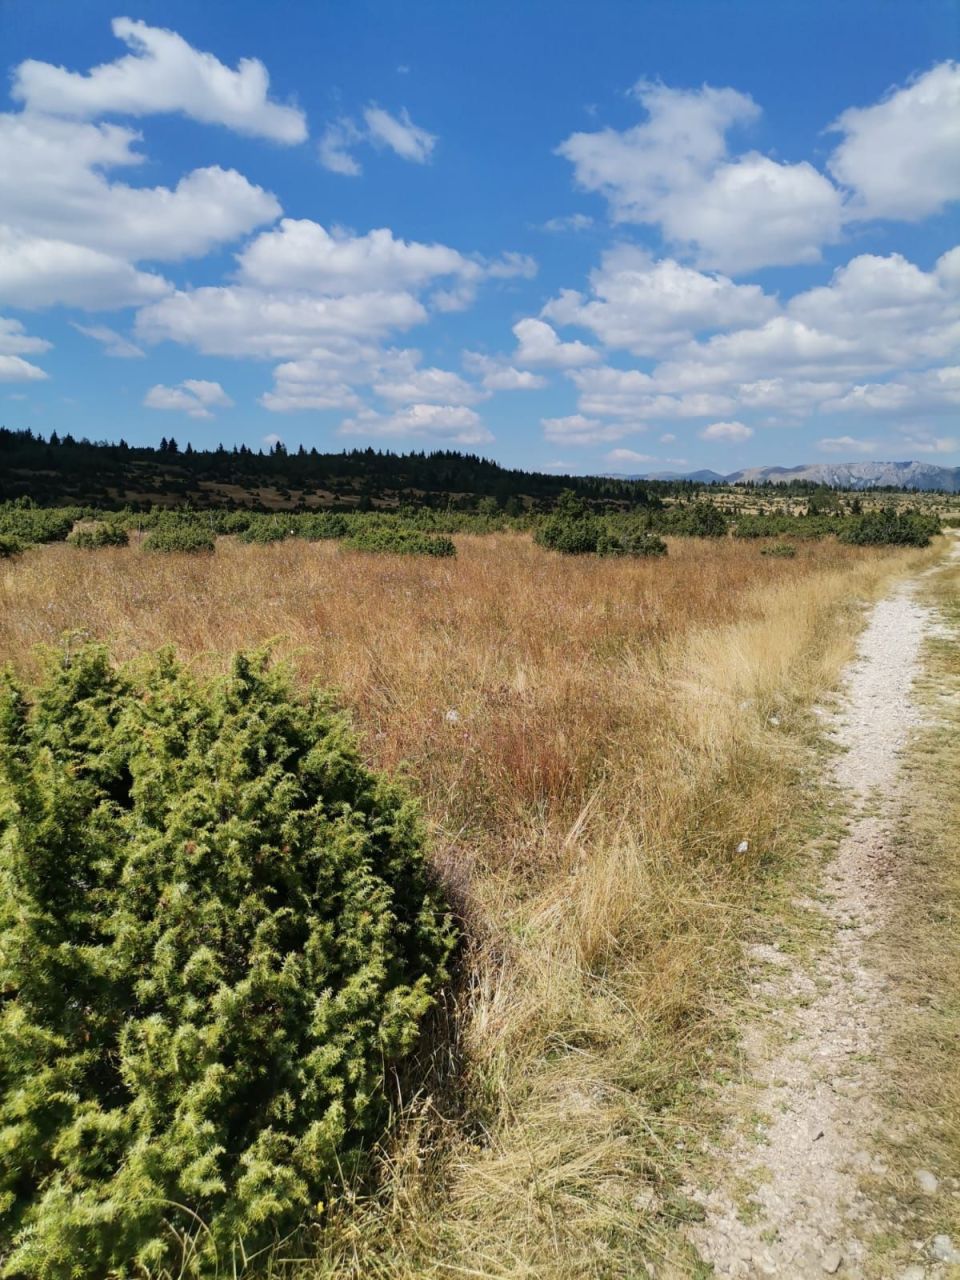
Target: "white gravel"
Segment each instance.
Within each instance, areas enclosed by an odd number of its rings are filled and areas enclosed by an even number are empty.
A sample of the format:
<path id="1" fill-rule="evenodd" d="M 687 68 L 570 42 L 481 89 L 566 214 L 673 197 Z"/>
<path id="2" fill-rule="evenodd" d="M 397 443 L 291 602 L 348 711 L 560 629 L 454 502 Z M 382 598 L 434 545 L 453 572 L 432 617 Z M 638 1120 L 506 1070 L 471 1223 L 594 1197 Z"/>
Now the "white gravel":
<path id="1" fill-rule="evenodd" d="M 920 714 L 911 691 L 919 671 L 923 641 L 936 625 L 936 616 L 918 601 L 909 583 L 875 606 L 860 641 L 857 657 L 847 672 L 842 710 L 832 725 L 834 739 L 845 749 L 832 766 L 832 780 L 844 790 L 851 804 L 850 827 L 824 877 L 822 910 L 835 941 L 813 975 L 773 948 L 754 949 L 756 996 L 787 1012 L 775 1021 L 781 1034 L 776 1045 L 763 1028 L 748 1032 L 744 1048 L 750 1110 L 770 1118 L 754 1135 L 732 1132 L 720 1158 L 726 1173 L 714 1191 L 695 1194 L 707 1210 L 704 1222 L 690 1229 L 691 1238 L 719 1277 L 773 1276 L 801 1280 L 832 1274 L 851 1279 L 861 1274 L 871 1235 L 888 1227 L 879 1208 L 864 1197 L 858 1186 L 860 1174 L 883 1172 L 870 1150 L 869 1135 L 879 1121 L 885 1010 L 894 997 L 885 990 L 884 977 L 865 963 L 866 943 L 882 921 L 895 851 L 892 839 L 902 752 Z M 746 1223 L 740 1218 L 734 1181 L 753 1183 Z M 942 1274 L 935 1264 L 920 1271 L 925 1277 Z"/>

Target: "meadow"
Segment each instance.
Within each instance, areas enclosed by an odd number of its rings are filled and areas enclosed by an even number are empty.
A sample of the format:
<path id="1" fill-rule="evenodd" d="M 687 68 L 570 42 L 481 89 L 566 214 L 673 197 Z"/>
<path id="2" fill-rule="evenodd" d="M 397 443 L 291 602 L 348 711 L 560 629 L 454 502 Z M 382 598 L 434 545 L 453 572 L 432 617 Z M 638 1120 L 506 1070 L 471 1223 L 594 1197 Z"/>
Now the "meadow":
<path id="1" fill-rule="evenodd" d="M 430 830 L 432 863 L 464 927 L 456 978 L 411 1067 L 394 1084 L 394 1122 L 374 1160 L 375 1172 L 319 1206 L 307 1237 L 273 1252 L 268 1265 L 300 1275 L 571 1277 L 639 1274 L 640 1266 L 693 1267 L 675 1230 L 690 1210 L 682 1193 L 684 1170 L 711 1123 L 711 1086 L 736 1064 L 729 1004 L 742 978 L 742 942 L 763 933 L 763 902 L 786 891 L 816 796 L 815 722 L 808 708 L 835 684 L 867 603 L 894 577 L 938 554 L 801 541 L 792 557 L 764 556 L 754 540 L 670 538 L 666 557 L 565 557 L 539 547 L 525 534 L 458 535 L 456 558 L 362 554 L 334 542 L 254 544 L 219 537 L 215 556 L 148 555 L 134 545 L 85 551 L 59 542 L 0 563 L 0 659 L 30 678 L 38 669 L 37 646 L 56 644 L 65 632 L 104 640 L 119 661 L 168 644 L 197 671 L 224 670 L 235 651 L 268 645 L 304 685 L 318 680 L 351 713 L 368 763 L 406 777 L 420 799 Z"/>

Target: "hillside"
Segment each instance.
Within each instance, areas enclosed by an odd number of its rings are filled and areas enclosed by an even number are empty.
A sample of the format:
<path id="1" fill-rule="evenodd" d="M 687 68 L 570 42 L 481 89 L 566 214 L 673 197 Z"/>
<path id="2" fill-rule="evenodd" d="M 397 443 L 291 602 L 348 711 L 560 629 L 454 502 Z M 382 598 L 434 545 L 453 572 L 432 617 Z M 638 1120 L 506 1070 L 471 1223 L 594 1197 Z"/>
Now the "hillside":
<path id="1" fill-rule="evenodd" d="M 769 484 L 807 483 L 841 489 L 857 490 L 886 488 L 954 492 L 960 491 L 960 468 L 948 468 L 918 461 L 880 462 L 804 464 L 792 467 L 770 466 L 748 468 L 723 475 L 707 470 L 684 474 L 676 472 L 656 473 L 628 478 L 663 481 L 689 480 L 696 483 Z"/>
<path id="2" fill-rule="evenodd" d="M 314 449 L 289 453 L 279 444 L 266 453 L 244 447 L 206 451 L 178 448 L 175 441 L 163 441 L 158 449 L 72 439 L 54 434 L 47 441 L 31 432 L 0 429 L 0 501 L 28 497 L 43 506 L 70 504 L 105 508 L 188 505 L 201 508 L 244 507 L 263 510 L 373 510 L 409 505 L 473 510 L 485 498 L 509 514 L 520 514 L 529 507 L 551 503 L 567 488 L 584 498 L 632 507 L 659 504 L 658 494 L 689 494 L 697 485 L 688 481 L 656 485 L 634 479 L 547 474 L 510 469 L 482 457 L 451 451 L 396 453 L 371 448 L 323 454 Z"/>

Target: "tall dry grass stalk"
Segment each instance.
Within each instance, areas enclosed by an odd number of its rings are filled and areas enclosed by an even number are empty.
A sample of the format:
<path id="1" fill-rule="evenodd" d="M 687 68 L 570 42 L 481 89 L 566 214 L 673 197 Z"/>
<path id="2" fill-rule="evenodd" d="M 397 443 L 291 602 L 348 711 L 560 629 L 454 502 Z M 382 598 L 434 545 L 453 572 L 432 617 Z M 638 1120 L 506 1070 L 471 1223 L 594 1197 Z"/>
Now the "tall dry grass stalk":
<path id="1" fill-rule="evenodd" d="M 233 650 L 271 640 L 302 676 L 334 687 L 353 711 L 372 763 L 409 772 L 431 823 L 437 867 L 464 913 L 468 934 L 461 981 L 434 1049 L 429 1099 L 404 1080 L 405 1114 L 383 1154 L 379 1191 L 325 1209 L 306 1269 L 319 1275 L 565 1277 L 640 1275 L 651 1259 L 683 1269 L 672 1226 L 685 1210 L 674 1189 L 703 1123 L 704 1093 L 729 1034 L 725 996 L 738 981 L 742 940 L 796 840 L 806 705 L 834 682 L 861 619 L 860 604 L 931 553 L 879 553 L 827 544 L 804 546 L 795 560 L 764 559 L 749 543 L 676 541 L 664 561 L 570 560 L 548 555 L 520 536 L 461 538 L 455 563 L 368 557 L 327 545 L 242 546 L 223 540 L 214 558 L 149 558 L 129 549 L 84 553 L 65 546 L 43 548 L 0 568 L 0 657 L 29 670 L 34 646 L 77 628 L 109 641 L 119 659 L 169 642 L 199 666 L 221 666 Z"/>

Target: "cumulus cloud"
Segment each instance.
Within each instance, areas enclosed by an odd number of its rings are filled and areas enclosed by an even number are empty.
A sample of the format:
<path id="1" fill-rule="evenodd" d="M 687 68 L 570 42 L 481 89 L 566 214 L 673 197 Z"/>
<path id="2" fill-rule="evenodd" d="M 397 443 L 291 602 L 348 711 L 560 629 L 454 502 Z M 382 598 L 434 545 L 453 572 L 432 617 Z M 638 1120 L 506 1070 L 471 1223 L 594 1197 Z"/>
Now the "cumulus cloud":
<path id="1" fill-rule="evenodd" d="M 48 376 L 44 370 L 23 358 L 24 354 L 40 354 L 49 350 L 52 344 L 44 339 L 27 334 L 21 322 L 0 315 L 0 382 L 47 380 Z"/>
<path id="2" fill-rule="evenodd" d="M 846 109 L 830 127 L 844 136 L 829 158 L 828 167 L 836 179 L 854 193 L 849 216 L 863 219 L 872 218 L 919 219 L 941 211 L 947 203 L 960 199 L 960 63 L 946 60 L 870 107 Z"/>
<path id="3" fill-rule="evenodd" d="M 513 358 L 517 364 L 561 368 L 572 368 L 599 360 L 599 353 L 581 341 L 562 342 L 550 324 L 536 318 L 526 318 L 513 325 L 513 332 L 519 342 Z"/>
<path id="4" fill-rule="evenodd" d="M 845 435 L 846 436 L 820 438 L 817 443 L 817 448 L 822 451 L 832 453 L 850 453 L 854 452 L 866 454 L 875 452 L 877 446 L 873 440 L 860 439 Z"/>
<path id="5" fill-rule="evenodd" d="M 0 171 L 17 174 L 17 181 L 0 183 L 0 224 L 12 229 L 6 234 L 65 243 L 128 262 L 144 259 L 174 261 L 203 254 L 275 219 L 281 211 L 276 198 L 235 171 L 213 166 L 187 172 L 174 187 L 136 187 L 110 180 L 106 175 L 111 169 L 141 165 L 145 157 L 133 148 L 140 135 L 122 126 L 87 123 L 25 113 L 0 115 Z M 64 266 L 73 270 L 71 259 Z"/>
<path id="6" fill-rule="evenodd" d="M 628 427 L 621 424 L 612 425 L 579 413 L 562 417 L 540 419 L 544 436 L 550 442 L 572 445 L 591 445 L 602 442 L 618 440 L 631 431 L 643 430 L 641 426 Z"/>
<path id="7" fill-rule="evenodd" d="M 168 340 L 191 346 L 205 354 L 290 359 L 308 356 L 314 347 L 329 340 L 367 340 L 383 338 L 392 331 L 403 330 L 426 319 L 425 307 L 411 294 L 404 291 L 349 294 L 334 297 L 288 292 L 276 293 L 236 285 L 207 287 L 176 292 L 138 312 L 135 329 L 140 338 L 150 343 Z"/>
<path id="8" fill-rule="evenodd" d="M 712 423 L 699 433 L 701 439 L 713 442 L 740 443 L 752 437 L 754 433 L 753 429 L 738 421 Z"/>
<path id="9" fill-rule="evenodd" d="M 211 54 L 198 51 L 175 32 L 120 16 L 112 21 L 113 34 L 133 52 L 82 74 L 33 59 L 21 63 L 14 71 L 12 96 L 32 112 L 89 119 L 108 114 L 143 115 L 178 112 L 202 123 L 223 125 L 235 131 L 287 144 L 302 142 L 308 134 L 304 113 L 295 107 L 279 104 L 269 99 L 269 75 L 258 59 L 244 58 L 233 71 Z"/>
<path id="10" fill-rule="evenodd" d="M 30 309 L 61 305 L 75 306 L 87 310 L 102 310 L 142 304 L 165 295 L 172 286 L 156 273 L 140 271 L 121 258 L 61 239 L 44 238 L 0 224 L 0 303 Z"/>
<path id="11" fill-rule="evenodd" d="M 322 165 L 330 171 L 347 176 L 360 176 L 362 168 L 353 151 L 366 144 L 379 149 L 388 149 L 401 158 L 413 163 L 426 164 L 431 160 L 437 137 L 414 123 L 405 108 L 395 115 L 371 102 L 362 113 L 362 123 L 350 117 L 342 117 L 326 126 L 318 145 L 318 157 Z"/>
<path id="12" fill-rule="evenodd" d="M 146 352 L 121 334 L 107 326 L 100 325 L 86 326 L 71 321 L 74 329 L 102 345 L 105 355 L 110 357 L 126 359 L 133 358 L 143 358 Z"/>
<path id="13" fill-rule="evenodd" d="M 47 340 L 29 335 L 25 332 L 22 322 L 9 318 L 0 316 L 0 354 L 9 355 L 36 354 L 45 352 L 51 349 L 52 344 Z"/>
<path id="14" fill-rule="evenodd" d="M 408 373 L 373 381 L 373 389 L 381 398 L 397 404 L 419 402 L 458 405 L 473 404 L 489 395 L 454 372 L 438 368 L 411 369 Z"/>
<path id="15" fill-rule="evenodd" d="M 191 417 L 204 419 L 213 417 L 212 408 L 229 408 L 234 404 L 218 382 L 195 379 L 188 379 L 173 387 L 158 384 L 149 389 L 143 400 L 144 407 L 159 410 L 185 411 Z"/>
<path id="16" fill-rule="evenodd" d="M 639 465 L 657 461 L 655 456 L 642 453 L 626 448 L 618 448 L 607 452 L 604 456 L 604 461 L 614 465 Z"/>
<path id="17" fill-rule="evenodd" d="M 407 241 L 395 237 L 389 228 L 378 228 L 358 236 L 337 228 L 330 230 L 312 220 L 283 218 L 278 227 L 258 235 L 238 256 L 239 276 L 243 282 L 266 288 L 289 288 L 337 295 L 356 292 L 416 288 L 443 277 L 455 276 L 475 279 L 484 268 L 448 246 Z"/>
<path id="18" fill-rule="evenodd" d="M 492 392 L 511 390 L 537 390 L 547 385 L 546 378 L 529 370 L 520 370 L 508 363 L 505 359 L 492 357 L 469 351 L 464 351 L 463 356 L 464 367 L 479 379 L 484 389 Z"/>
<path id="19" fill-rule="evenodd" d="M 955 452 L 960 446 L 960 441 L 954 436 L 937 436 L 932 433 L 921 428 L 909 427 L 901 429 L 902 447 L 916 453 L 939 454 L 947 454 Z"/>
<path id="20" fill-rule="evenodd" d="M 730 396 L 707 391 L 690 391 L 679 394 L 668 394 L 661 390 L 656 377 L 639 370 L 624 370 L 606 366 L 572 371 L 569 376 L 579 391 L 579 407 L 583 412 L 605 416 L 650 419 L 694 419 L 731 411 L 736 403 Z"/>
<path id="21" fill-rule="evenodd" d="M 472 445 L 492 442 L 494 438 L 475 411 L 463 406 L 428 404 L 412 404 L 394 413 L 386 415 L 367 409 L 353 418 L 345 420 L 340 427 L 340 434 L 369 437 L 406 438 L 413 440 L 444 441 L 457 444 Z"/>
<path id="22" fill-rule="evenodd" d="M 760 325 L 779 310 L 777 302 L 756 285 L 737 285 L 723 275 L 708 275 L 670 259 L 654 260 L 648 252 L 635 246 L 619 245 L 603 254 L 600 266 L 590 274 L 592 298 L 568 289 L 546 304 L 541 315 L 557 323 L 589 328 L 605 346 L 643 356 L 658 355 L 697 334 L 731 328 Z"/>
<path id="23" fill-rule="evenodd" d="M 666 241 L 691 251 L 701 266 L 739 274 L 767 265 L 818 261 L 822 244 L 838 239 L 842 228 L 842 195 L 832 182 L 806 162 L 786 164 L 752 151 L 732 158 L 727 153 L 727 132 L 756 122 L 760 109 L 749 96 L 728 88 L 705 87 L 690 91 L 642 81 L 633 91 L 648 116 L 645 121 L 622 132 L 610 129 L 572 134 L 557 150 L 572 163 L 577 186 L 606 196 L 614 220 L 658 225 Z"/>

